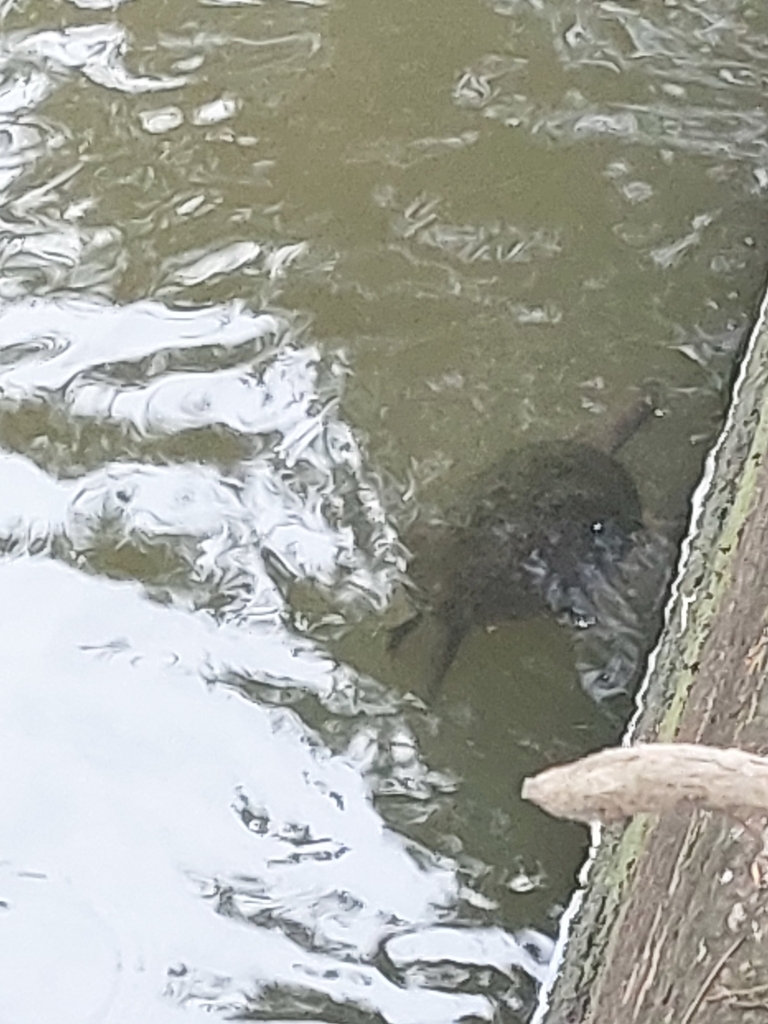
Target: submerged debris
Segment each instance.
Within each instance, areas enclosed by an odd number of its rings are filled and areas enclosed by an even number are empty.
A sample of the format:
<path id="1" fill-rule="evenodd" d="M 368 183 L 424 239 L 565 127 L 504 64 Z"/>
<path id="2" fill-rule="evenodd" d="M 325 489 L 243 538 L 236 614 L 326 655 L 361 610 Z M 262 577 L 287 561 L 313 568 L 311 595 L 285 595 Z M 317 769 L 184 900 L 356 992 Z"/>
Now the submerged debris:
<path id="1" fill-rule="evenodd" d="M 550 768 L 523 781 L 522 797 L 535 803 L 551 815 L 578 821 L 609 823 L 619 821 L 641 812 L 660 813 L 677 808 L 692 806 L 740 815 L 756 810 L 768 811 L 768 759 L 742 750 L 684 743 L 647 743 L 624 748 L 607 749 L 573 762 Z"/>

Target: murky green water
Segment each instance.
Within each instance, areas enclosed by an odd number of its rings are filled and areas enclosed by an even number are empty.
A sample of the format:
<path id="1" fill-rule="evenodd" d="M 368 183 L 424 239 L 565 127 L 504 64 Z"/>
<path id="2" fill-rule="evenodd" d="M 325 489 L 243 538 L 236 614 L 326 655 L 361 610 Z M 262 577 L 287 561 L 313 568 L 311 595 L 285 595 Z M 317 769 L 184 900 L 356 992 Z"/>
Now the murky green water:
<path id="1" fill-rule="evenodd" d="M 661 588 L 766 270 L 768 14 L 757 1 L 472 0 L 5 0 L 0 3 L 0 446 L 4 674 L 7 678 L 4 819 L 15 823 L 0 856 L 13 924 L 6 954 L 25 949 L 0 995 L 15 1021 L 163 1021 L 215 1011 L 278 1020 L 373 1021 L 526 1020 L 585 845 L 582 830 L 551 821 L 516 798 L 523 775 L 616 738 L 621 720 L 586 695 L 582 637 L 539 616 L 468 635 L 435 700 L 424 702 L 430 627 L 388 652 L 388 629 L 404 616 L 402 533 L 445 512 L 505 452 L 545 438 L 598 438 L 653 380 L 662 409 L 621 451 L 656 532 L 629 579 L 648 607 Z M 25 963 L 64 986 L 56 1003 L 29 1003 Z M 56 800 L 61 841 L 40 835 L 32 808 Z M 126 701 L 99 703 L 112 675 Z M 43 925 L 40 906 L 54 906 L 62 928 Z M 51 891 L 30 897 L 26 879 L 41 876 Z"/>

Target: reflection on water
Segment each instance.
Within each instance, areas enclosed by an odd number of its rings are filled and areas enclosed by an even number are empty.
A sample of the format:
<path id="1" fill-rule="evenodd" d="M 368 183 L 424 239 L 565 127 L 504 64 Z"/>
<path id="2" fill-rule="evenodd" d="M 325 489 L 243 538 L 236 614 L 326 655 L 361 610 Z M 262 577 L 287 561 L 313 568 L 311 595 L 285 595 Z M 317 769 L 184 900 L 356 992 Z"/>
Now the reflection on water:
<path id="1" fill-rule="evenodd" d="M 16 1024 L 151 1021 L 245 1014 L 262 1020 L 393 1021 L 525 1020 L 531 1012 L 585 837 L 518 801 L 522 776 L 615 738 L 617 726 L 586 695 L 613 656 L 636 662 L 646 629 L 634 609 L 653 608 L 761 281 L 765 248 L 760 226 L 768 175 L 763 95 L 768 15 L 748 0 L 668 4 L 532 0 L 342 3 L 337 0 L 0 0 L 0 653 L 0 813 L 5 824 L 0 855 L 0 1013 Z M 597 437 L 651 379 L 663 384 L 663 415 L 620 451 L 654 534 L 590 594 L 596 621 L 578 642 L 541 616 L 468 630 L 438 697 L 425 704 L 429 641 L 392 657 L 386 636 L 403 618 L 408 554 L 399 536 L 412 524 L 435 523 L 494 465 L 540 440 Z"/>
<path id="2" fill-rule="evenodd" d="M 7 832 L 3 894 L 14 917 L 4 935 L 4 1004 L 19 1019 L 171 1019 L 174 1005 L 233 1011 L 303 1003 L 323 1008 L 323 995 L 392 1020 L 442 1020 L 491 1014 L 486 996 L 401 987 L 414 961 L 442 961 L 461 893 L 454 865 L 388 830 L 370 802 L 369 766 L 395 731 L 401 779 L 420 779 L 420 800 L 454 785 L 424 765 L 404 716 L 401 699 L 335 663 L 288 628 L 279 577 L 311 579 L 338 595 L 365 593 L 378 606 L 388 594 L 398 548 L 364 473 L 353 435 L 335 416 L 339 378 L 315 349 L 297 345 L 275 319 L 230 308 L 173 316 L 151 303 L 119 308 L 60 300 L 16 303 L 5 310 L 2 335 L 13 354 L 2 375 L 3 417 L 45 425 L 47 445 L 24 439 L 35 460 L 7 453 L 0 464 L 3 546 L 12 559 L 3 569 L 3 809 Z M 192 428 L 229 429 L 254 442 L 253 456 L 222 466 L 127 457 L 117 438 L 169 438 Z M 465 959 L 473 964 L 472 945 L 500 971 L 542 975 L 536 935 L 521 939 L 493 928 L 468 933 Z M 335 755 L 292 709 L 240 697 L 259 688 L 312 693 L 328 724 L 336 717 L 351 724 L 345 750 Z M 30 1004 L 25 978 L 31 969 L 63 974 L 63 990 L 46 988 Z M 137 577 L 172 610 L 144 601 L 135 586 L 114 586 L 83 574 Z M 394 949 L 389 975 L 374 964 L 395 936 L 410 938 Z M 380 740 L 361 719 L 365 714 L 392 719 Z M 41 906 L 54 907 L 54 922 L 39 936 Z M 80 950 L 100 950 L 83 962 Z"/>
<path id="3" fill-rule="evenodd" d="M 35 462 L 58 477 L 72 478 L 65 488 L 71 498 L 60 525 L 66 537 L 51 537 L 51 544 L 81 565 L 106 557 L 117 563 L 132 551 L 145 556 L 156 587 L 171 582 L 174 559 L 183 561 L 183 581 L 204 604 L 225 600 L 225 617 L 266 617 L 278 622 L 283 610 L 279 590 L 265 570 L 265 555 L 278 562 L 284 576 L 312 578 L 339 593 L 365 591 L 377 606 L 386 601 L 397 562 L 395 539 L 365 473 L 353 434 L 335 415 L 344 366 L 322 360 L 317 348 L 297 345 L 274 316 L 255 316 L 234 306 L 200 313 L 171 313 L 155 302 L 121 307 L 61 300 L 14 303 L 0 313 L 2 335 L 14 357 L 0 372 L 0 421 L 19 447 L 33 451 Z M 205 461 L 178 461 L 178 438 L 188 436 L 188 459 L 205 452 Z M 355 520 L 363 520 L 369 556 L 355 536 Z M 8 511 L 13 523 L 18 511 L 14 505 Z M 227 440 L 238 438 L 240 451 Z"/>
<path id="4" fill-rule="evenodd" d="M 444 1020 L 493 1015 L 487 994 L 466 992 L 466 978 L 481 966 L 506 979 L 540 979 L 550 941 L 530 928 L 516 936 L 493 926 L 455 931 L 457 909 L 482 897 L 460 879 L 454 862 L 388 829 L 370 799 L 372 788 L 420 809 L 455 791 L 455 780 L 425 765 L 402 697 L 334 662 L 292 629 L 284 588 L 294 580 L 313 581 L 341 610 L 352 601 L 381 608 L 390 594 L 401 555 L 351 431 L 336 416 L 344 368 L 297 342 L 284 323 L 234 306 L 174 315 L 155 302 L 120 307 L 61 299 L 11 303 L 2 314 L 1 425 L 27 455 L 8 453 L 0 460 L 0 535 L 7 556 L 2 592 L 3 728 L 4 897 L 13 916 L 3 938 L 3 1003 L 19 1019 L 172 1019 L 174 1007 L 283 1013 L 297 1003 L 324 1012 L 325 997 L 389 1020 Z M 176 461 L 167 445 L 192 429 L 207 437 L 207 461 Z M 418 986 L 418 974 L 445 960 L 465 962 L 460 981 L 449 972 Z M 250 452 L 234 458 L 224 442 L 219 463 L 214 457 L 221 432 L 231 431 Z M 29 1001 L 29 970 L 63 979 Z M 103 575 L 137 579 L 168 608 L 144 600 L 135 585 L 107 584 Z M 298 693 L 316 704 L 305 720 L 289 707 Z"/>
<path id="5" fill-rule="evenodd" d="M 383 827 L 355 761 L 330 754 L 294 713 L 246 702 L 220 683 L 228 671 L 284 679 L 328 694 L 339 684 L 331 665 L 309 651 L 289 651 L 284 639 L 250 635 L 144 602 L 135 588 L 108 586 L 47 562 L 12 562 L 3 572 L 2 642 L 4 659 L 2 777 L 4 832 L 2 883 L 7 919 L 2 938 L 4 1012 L 13 1020 L 176 1020 L 176 1006 L 234 1012 L 292 999 L 321 1007 L 323 994 L 395 1020 L 447 1020 L 469 1013 L 489 1017 L 484 997 L 404 989 L 369 962 L 388 938 L 439 922 L 457 898 L 451 866 L 415 857 L 408 844 Z M 487 939 L 504 966 L 533 963 L 521 943 L 492 933 Z M 439 956 L 441 928 L 399 955 L 404 970 L 436 941 Z M 43 973 L 56 981 L 31 990 L 30 977 Z"/>

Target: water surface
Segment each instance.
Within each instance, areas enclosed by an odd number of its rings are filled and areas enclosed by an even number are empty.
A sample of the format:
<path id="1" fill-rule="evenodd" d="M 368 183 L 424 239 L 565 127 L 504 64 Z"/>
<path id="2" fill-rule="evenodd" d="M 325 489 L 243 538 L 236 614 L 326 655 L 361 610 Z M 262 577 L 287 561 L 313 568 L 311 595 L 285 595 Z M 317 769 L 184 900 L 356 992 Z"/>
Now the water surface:
<path id="1" fill-rule="evenodd" d="M 469 635 L 436 701 L 424 702 L 424 638 L 392 656 L 387 630 L 403 616 L 407 524 L 439 516 L 498 457 L 533 440 L 599 436 L 650 380 L 661 385 L 661 412 L 620 453 L 638 483 L 656 539 L 640 552 L 628 579 L 650 605 L 664 580 L 765 272 L 767 12 L 748 0 L 631 3 L 531 0 L 314 0 L 6 0 L 0 4 L 0 368 L 1 706 L 0 1013 L 16 1024 L 198 1020 L 240 1015 L 262 1020 L 427 1022 L 528 1019 L 584 846 L 585 834 L 518 802 L 523 775 L 616 738 L 621 721 L 589 697 L 583 638 L 541 617 Z"/>

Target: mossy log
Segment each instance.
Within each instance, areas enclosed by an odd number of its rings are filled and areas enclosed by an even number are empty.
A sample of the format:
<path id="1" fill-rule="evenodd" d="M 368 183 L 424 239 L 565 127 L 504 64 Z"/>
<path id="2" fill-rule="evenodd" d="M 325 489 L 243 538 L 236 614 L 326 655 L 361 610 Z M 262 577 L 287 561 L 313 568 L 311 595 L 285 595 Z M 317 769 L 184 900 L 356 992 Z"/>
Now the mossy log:
<path id="1" fill-rule="evenodd" d="M 768 810 L 754 809 L 745 815 L 680 806 L 658 815 L 637 813 L 626 826 L 604 828 L 580 907 L 571 926 L 557 982 L 535 1017 L 543 1024 L 734 1024 L 768 1020 Z M 653 656 L 632 741 L 698 743 L 768 755 L 768 332 L 764 300 L 740 370 L 726 427 L 709 460 L 660 644 Z"/>

